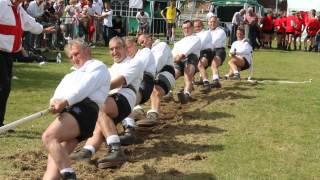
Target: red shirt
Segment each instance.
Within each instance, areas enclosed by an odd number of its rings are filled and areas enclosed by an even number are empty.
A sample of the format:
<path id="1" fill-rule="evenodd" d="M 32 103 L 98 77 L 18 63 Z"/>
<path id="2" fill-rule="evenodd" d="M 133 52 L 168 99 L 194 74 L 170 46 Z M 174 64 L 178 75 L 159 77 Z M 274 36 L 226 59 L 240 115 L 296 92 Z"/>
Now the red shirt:
<path id="1" fill-rule="evenodd" d="M 320 28 L 320 22 L 316 19 L 318 18 L 310 18 L 307 23 L 307 31 L 308 35 L 310 35 L 315 36 L 319 30 Z"/>
<path id="2" fill-rule="evenodd" d="M 297 16 L 296 20 L 296 24 L 297 22 L 296 26 L 295 30 L 296 28 L 296 32 L 294 33 L 298 34 L 301 34 L 302 30 L 302 27 L 305 26 L 305 23 L 303 19 L 302 18 L 298 18 Z"/>
<path id="3" fill-rule="evenodd" d="M 262 20 L 261 24 L 262 23 L 263 24 L 262 29 L 263 30 L 272 30 L 273 28 L 273 21 L 272 16 L 265 16 Z"/>
<path id="4" fill-rule="evenodd" d="M 290 33 L 294 33 L 295 32 L 295 28 L 297 23 L 296 22 L 296 17 L 294 16 L 288 16 L 286 19 L 286 32 Z"/>

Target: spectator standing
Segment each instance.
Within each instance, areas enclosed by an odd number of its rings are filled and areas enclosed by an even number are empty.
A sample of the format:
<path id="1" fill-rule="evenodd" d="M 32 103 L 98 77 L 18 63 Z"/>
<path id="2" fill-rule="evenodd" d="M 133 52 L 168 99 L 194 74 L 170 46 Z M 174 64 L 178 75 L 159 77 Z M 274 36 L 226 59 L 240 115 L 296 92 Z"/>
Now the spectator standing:
<path id="1" fill-rule="evenodd" d="M 257 43 L 258 31 L 258 18 L 252 7 L 250 7 L 249 9 L 248 7 L 247 13 L 245 17 L 245 21 L 248 25 L 249 27 L 249 32 L 248 34 L 251 45 L 252 45 L 253 49 L 258 48 L 261 46 Z"/>
<path id="2" fill-rule="evenodd" d="M 97 17 L 100 17 L 102 13 L 103 9 L 103 4 L 102 0 L 94 0 L 93 3 L 93 8 L 95 12 L 94 24 L 95 30 L 93 36 L 93 43 L 95 43 L 95 42 L 100 40 L 102 36 L 102 32 L 104 31 L 102 31 L 103 27 L 102 24 L 102 20 L 99 18 Z"/>
<path id="3" fill-rule="evenodd" d="M 4 119 L 6 108 L 7 100 L 9 96 L 11 89 L 12 70 L 13 62 L 13 56 L 21 50 L 21 46 L 23 31 L 29 31 L 36 34 L 39 34 L 43 32 L 52 32 L 54 27 L 50 27 L 43 29 L 42 25 L 38 23 L 19 5 L 23 0 L 0 0 L 0 6 L 2 8 L 0 12 L 0 126 L 3 126 Z"/>
<path id="4" fill-rule="evenodd" d="M 304 31 L 305 27 L 305 23 L 303 18 L 302 17 L 301 12 L 297 12 L 299 13 L 296 13 L 296 23 L 297 23 L 296 25 L 294 37 L 294 50 L 297 50 L 297 42 L 299 42 L 299 50 L 301 50 L 301 43 L 302 45 L 301 40 L 302 32 Z"/>
<path id="5" fill-rule="evenodd" d="M 35 0 L 30 2 L 28 7 L 27 10 L 28 14 L 29 14 L 34 18 L 35 18 L 37 22 L 42 23 L 42 17 L 44 13 L 44 6 L 45 4 L 43 0 Z M 27 33 L 26 40 L 30 43 L 28 44 L 32 46 L 30 47 L 38 48 L 40 44 L 40 36 L 38 35 Z"/>
<path id="6" fill-rule="evenodd" d="M 104 2 L 104 9 L 102 13 L 101 18 L 103 18 L 103 35 L 105 43 L 105 46 L 108 46 L 109 42 L 113 35 L 112 30 L 113 25 L 112 23 L 113 9 L 112 11 L 110 2 Z"/>
<path id="7" fill-rule="evenodd" d="M 65 25 L 66 29 L 65 36 L 67 39 L 71 39 L 75 36 L 74 31 L 76 24 L 76 14 L 79 14 L 81 10 L 80 8 L 76 6 L 77 2 L 77 0 L 69 0 L 69 5 L 66 6 L 65 10 L 66 14 L 65 21 Z"/>
<path id="8" fill-rule="evenodd" d="M 161 16 L 165 19 L 167 26 L 167 35 L 166 33 L 167 43 L 169 43 L 170 39 L 173 43 L 175 41 L 175 37 L 176 21 L 179 16 L 181 13 L 181 11 L 177 8 L 176 7 L 175 3 L 177 2 L 173 0 L 170 0 L 170 5 L 161 11 Z"/>
<path id="9" fill-rule="evenodd" d="M 274 27 L 273 16 L 272 11 L 270 11 L 266 14 L 267 15 L 263 17 L 261 21 L 262 29 L 262 36 L 263 38 L 262 42 L 263 42 L 262 46 L 266 48 L 271 48 L 272 46 L 272 40 L 274 31 Z"/>

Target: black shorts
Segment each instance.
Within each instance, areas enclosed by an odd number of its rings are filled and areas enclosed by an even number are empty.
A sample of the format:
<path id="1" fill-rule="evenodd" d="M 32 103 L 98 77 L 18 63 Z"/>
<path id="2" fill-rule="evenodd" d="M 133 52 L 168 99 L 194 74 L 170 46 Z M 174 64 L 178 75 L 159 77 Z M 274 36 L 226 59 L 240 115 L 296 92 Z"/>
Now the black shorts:
<path id="1" fill-rule="evenodd" d="M 170 29 L 172 28 L 176 28 L 176 23 L 167 23 L 167 28 Z"/>
<path id="2" fill-rule="evenodd" d="M 215 48 L 213 51 L 213 57 L 215 57 L 215 56 L 219 57 L 221 61 L 221 65 L 220 66 L 224 63 L 226 57 L 226 53 L 225 48 Z M 208 66 L 206 68 L 211 65 L 211 64 L 213 60 L 213 58 L 210 60 L 209 59 Z"/>
<path id="3" fill-rule="evenodd" d="M 69 107 L 64 109 L 62 112 L 66 112 L 71 114 L 76 120 L 79 126 L 80 131 L 80 135 L 76 138 L 79 142 L 84 140 L 92 136 L 93 134 L 98 116 L 99 108 L 97 104 L 93 101 L 88 98 L 84 99 L 84 100 Z"/>
<path id="4" fill-rule="evenodd" d="M 243 66 L 241 69 L 241 71 L 245 70 L 250 68 L 250 65 L 247 59 L 243 57 L 243 59 L 245 62 L 244 68 Z"/>
<path id="5" fill-rule="evenodd" d="M 187 56 L 186 60 L 178 62 L 179 63 L 174 63 L 174 68 L 178 70 L 182 73 L 184 73 L 184 69 L 186 66 L 186 65 L 190 64 L 194 65 L 197 70 L 197 66 L 199 61 L 198 57 L 194 54 L 191 54 Z"/>
<path id="6" fill-rule="evenodd" d="M 153 90 L 154 86 L 154 79 L 151 75 L 144 73 L 143 79 L 141 83 L 139 89 L 140 94 L 141 92 L 141 102 L 138 104 L 142 104 L 148 101 L 149 100 Z"/>
<path id="7" fill-rule="evenodd" d="M 168 79 L 165 75 L 161 74 L 161 72 L 169 72 L 174 78 L 175 76 L 175 72 L 173 67 L 169 65 L 167 65 L 163 67 L 160 72 L 157 76 L 155 80 L 155 85 L 157 85 L 161 87 L 165 92 L 166 95 L 172 88 L 170 81 Z"/>
<path id="8" fill-rule="evenodd" d="M 200 55 L 199 59 L 201 60 L 203 57 L 207 59 L 209 61 L 213 59 L 214 55 L 212 49 L 205 49 L 201 51 L 200 50 Z"/>
<path id="9" fill-rule="evenodd" d="M 130 105 L 126 97 L 119 93 L 114 93 L 116 94 L 109 95 L 109 97 L 113 98 L 117 105 L 118 111 L 118 116 L 114 118 L 112 118 L 115 124 L 118 124 L 120 122 L 130 114 L 132 110 Z"/>

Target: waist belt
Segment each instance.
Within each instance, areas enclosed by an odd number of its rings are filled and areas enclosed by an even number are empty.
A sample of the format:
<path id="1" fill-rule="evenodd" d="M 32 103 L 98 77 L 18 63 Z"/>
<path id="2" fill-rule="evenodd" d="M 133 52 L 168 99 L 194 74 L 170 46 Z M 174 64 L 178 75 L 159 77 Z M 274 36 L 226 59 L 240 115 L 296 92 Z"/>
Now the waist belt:
<path id="1" fill-rule="evenodd" d="M 131 89 L 136 95 L 136 90 L 133 85 L 129 84 L 130 85 L 123 86 L 123 88 L 126 88 Z"/>

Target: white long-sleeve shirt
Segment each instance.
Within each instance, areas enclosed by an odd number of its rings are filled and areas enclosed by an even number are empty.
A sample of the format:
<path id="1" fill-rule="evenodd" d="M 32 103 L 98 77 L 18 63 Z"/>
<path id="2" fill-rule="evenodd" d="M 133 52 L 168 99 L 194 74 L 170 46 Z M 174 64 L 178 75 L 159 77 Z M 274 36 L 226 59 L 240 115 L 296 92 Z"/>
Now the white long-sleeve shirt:
<path id="1" fill-rule="evenodd" d="M 186 56 L 190 55 L 191 54 L 195 54 L 198 58 L 200 55 L 201 41 L 199 37 L 192 35 L 191 35 L 183 38 L 174 44 L 174 46 L 172 50 L 173 57 L 177 56 L 175 55 L 183 54 Z"/>
<path id="2" fill-rule="evenodd" d="M 105 16 L 103 20 L 103 25 L 109 27 L 113 27 L 112 20 L 113 10 L 111 9 L 106 9 L 102 12 L 102 16 Z"/>
<path id="3" fill-rule="evenodd" d="M 172 66 L 173 66 L 173 58 L 171 50 L 169 46 L 165 42 L 155 41 L 152 45 L 151 51 L 153 54 L 155 59 L 156 67 L 156 74 L 157 74 L 161 71 L 163 67 L 167 65 Z"/>
<path id="4" fill-rule="evenodd" d="M 234 53 L 235 51 L 236 55 L 236 56 L 245 57 L 249 64 L 252 64 L 252 47 L 247 40 L 244 39 L 244 40 L 237 41 L 233 42 L 232 47 L 231 45 L 230 53 Z"/>
<path id="5" fill-rule="evenodd" d="M 103 104 L 107 97 L 109 92 L 110 84 L 111 77 L 106 65 L 100 61 L 93 59 L 85 62 L 83 66 L 68 74 L 64 77 L 56 89 L 53 96 L 50 100 L 57 99 L 66 99 L 70 106 L 82 101 L 84 99 L 88 97 L 89 98 L 100 106 Z"/>
<path id="6" fill-rule="evenodd" d="M 156 62 L 154 57 L 153 54 L 149 48 L 142 48 L 144 49 L 139 49 L 132 60 L 134 61 L 138 60 L 142 62 L 143 63 L 143 67 L 140 69 L 150 74 L 154 77 L 155 77 L 156 71 Z"/>
<path id="7" fill-rule="evenodd" d="M 225 45 L 226 37 L 227 37 L 225 32 L 222 28 L 218 27 L 216 29 L 209 31 L 211 32 L 212 44 L 213 48 L 220 48 L 225 47 Z"/>
<path id="8" fill-rule="evenodd" d="M 124 77 L 126 81 L 126 85 L 130 85 L 134 88 L 137 93 L 141 82 L 143 78 L 143 71 L 141 67 L 143 67 L 143 65 L 142 61 L 136 61 L 130 58 L 125 58 L 125 59 L 118 63 L 114 63 L 109 69 L 111 76 L 112 79 L 116 79 L 120 76 Z M 136 103 L 136 96 L 135 92 L 134 92 L 128 88 L 122 88 L 122 86 L 110 90 L 110 94 L 119 93 L 126 97 L 132 110 Z"/>
<path id="9" fill-rule="evenodd" d="M 211 45 L 212 39 L 211 34 L 209 30 L 203 30 L 197 33 L 194 34 L 199 37 L 201 41 L 201 50 L 210 49 L 212 49 L 212 43 Z"/>
<path id="10" fill-rule="evenodd" d="M 36 22 L 34 18 L 33 18 L 22 8 L 21 3 L 18 7 L 18 11 L 20 15 L 21 22 L 22 28 L 25 31 L 29 31 L 34 34 L 40 34 L 43 30 L 43 29 L 42 25 Z M 11 7 L 12 5 L 11 1 L 9 0 L 0 0 L 0 7 L 2 7 L 0 13 L 0 24 L 3 25 L 15 26 L 16 24 L 14 15 Z M 0 32 L 0 50 L 3 51 L 8 52 L 12 52 L 14 41 L 14 35 L 9 35 L 1 34 Z M 20 44 L 20 48 L 21 50 L 21 46 Z"/>
<path id="11" fill-rule="evenodd" d="M 44 4 L 46 3 L 42 2 L 39 6 L 36 1 L 37 0 L 32 1 L 30 2 L 28 7 L 27 9 L 28 15 L 29 13 L 32 17 L 37 18 L 43 15 L 44 13 Z"/>

